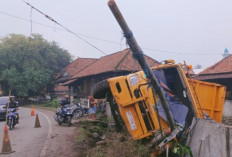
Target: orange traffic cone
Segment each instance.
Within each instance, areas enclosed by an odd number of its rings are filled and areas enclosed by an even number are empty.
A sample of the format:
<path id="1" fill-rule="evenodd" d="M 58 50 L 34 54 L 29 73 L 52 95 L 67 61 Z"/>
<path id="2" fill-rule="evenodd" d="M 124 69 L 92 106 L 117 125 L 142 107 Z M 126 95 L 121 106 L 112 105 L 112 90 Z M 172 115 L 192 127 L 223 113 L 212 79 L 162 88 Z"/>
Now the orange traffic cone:
<path id="1" fill-rule="evenodd" d="M 38 114 L 36 114 L 35 124 L 34 128 L 38 128 L 41 127 L 39 119 Z"/>
<path id="2" fill-rule="evenodd" d="M 4 127 L 4 133 L 3 137 L 2 150 L 0 154 L 8 154 L 14 152 L 13 150 L 12 152 L 10 141 L 8 132 L 8 128 L 6 124 Z"/>
<path id="3" fill-rule="evenodd" d="M 32 106 L 31 111 L 31 116 L 35 116 L 34 106 Z"/>

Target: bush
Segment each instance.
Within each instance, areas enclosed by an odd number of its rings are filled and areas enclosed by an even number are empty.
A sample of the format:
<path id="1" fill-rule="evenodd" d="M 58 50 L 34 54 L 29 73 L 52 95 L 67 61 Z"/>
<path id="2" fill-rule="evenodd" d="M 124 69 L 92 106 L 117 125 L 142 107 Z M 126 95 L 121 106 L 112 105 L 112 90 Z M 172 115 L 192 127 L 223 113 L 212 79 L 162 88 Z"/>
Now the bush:
<path id="1" fill-rule="evenodd" d="M 58 108 L 60 104 L 59 103 L 57 99 L 53 99 L 53 100 L 48 102 L 46 105 L 46 106 L 51 107 Z"/>

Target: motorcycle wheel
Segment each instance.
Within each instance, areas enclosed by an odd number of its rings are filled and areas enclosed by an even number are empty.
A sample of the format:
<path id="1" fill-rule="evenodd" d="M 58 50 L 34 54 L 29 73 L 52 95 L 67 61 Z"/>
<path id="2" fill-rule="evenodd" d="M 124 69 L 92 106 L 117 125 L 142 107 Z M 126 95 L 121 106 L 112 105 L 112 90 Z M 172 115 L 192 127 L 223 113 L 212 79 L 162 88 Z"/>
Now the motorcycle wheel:
<path id="1" fill-rule="evenodd" d="M 57 118 L 58 125 L 62 125 L 61 117 L 58 115 Z"/>
<path id="2" fill-rule="evenodd" d="M 71 124 L 71 117 L 69 115 L 67 118 L 68 125 L 70 128 Z"/>
<path id="3" fill-rule="evenodd" d="M 15 124 L 14 120 L 13 122 L 12 120 L 12 128 L 14 128 Z"/>
<path id="4" fill-rule="evenodd" d="M 13 119 L 9 120 L 8 118 L 8 125 L 11 131 L 14 127 L 13 126 Z"/>
<path id="5" fill-rule="evenodd" d="M 79 119 L 83 114 L 84 113 L 80 110 L 75 110 L 73 116 L 74 119 Z"/>

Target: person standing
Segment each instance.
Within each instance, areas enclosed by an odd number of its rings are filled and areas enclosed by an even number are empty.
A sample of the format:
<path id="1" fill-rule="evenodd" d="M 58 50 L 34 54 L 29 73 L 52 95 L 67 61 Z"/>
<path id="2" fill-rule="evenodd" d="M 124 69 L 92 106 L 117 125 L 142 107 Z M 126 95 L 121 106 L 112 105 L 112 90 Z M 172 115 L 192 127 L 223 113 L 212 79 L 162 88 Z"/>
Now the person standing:
<path id="1" fill-rule="evenodd" d="M 96 98 L 95 100 L 92 95 L 88 96 L 89 102 L 89 104 L 90 106 L 88 110 L 89 119 L 94 120 L 95 120 L 96 114 L 96 110 L 97 104 L 98 102 Z"/>

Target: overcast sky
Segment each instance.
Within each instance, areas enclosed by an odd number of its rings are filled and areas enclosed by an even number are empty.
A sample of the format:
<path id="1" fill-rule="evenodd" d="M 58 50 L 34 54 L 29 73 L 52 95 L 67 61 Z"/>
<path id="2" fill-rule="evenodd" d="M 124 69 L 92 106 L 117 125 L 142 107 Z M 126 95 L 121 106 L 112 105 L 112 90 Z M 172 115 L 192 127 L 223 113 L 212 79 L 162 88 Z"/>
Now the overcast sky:
<path id="1" fill-rule="evenodd" d="M 223 51 L 227 47 L 230 53 L 232 50 L 232 0 L 139 0 L 115 0 L 128 24 L 135 36 L 137 41 L 145 54 L 159 61 L 170 59 L 183 63 L 184 59 L 189 64 L 195 65 L 200 64 L 205 68 L 221 60 Z M 24 0 L 36 8 L 48 15 L 67 28 L 78 34 L 84 39 L 105 53 L 110 54 L 122 50 L 126 48 L 121 29 L 114 18 L 107 5 L 107 0 Z M 64 30 L 64 29 L 50 21 L 44 16 L 33 9 L 31 15 L 31 8 L 21 0 L 2 0 L 0 8 L 0 38 L 12 33 L 23 34 L 29 37 L 31 30 L 30 16 L 32 19 L 32 33 L 42 34 L 45 39 L 59 43 L 59 46 L 69 51 L 75 58 L 79 57 L 98 58 L 105 55 L 81 40 L 76 36 Z"/>

